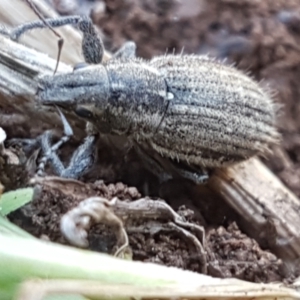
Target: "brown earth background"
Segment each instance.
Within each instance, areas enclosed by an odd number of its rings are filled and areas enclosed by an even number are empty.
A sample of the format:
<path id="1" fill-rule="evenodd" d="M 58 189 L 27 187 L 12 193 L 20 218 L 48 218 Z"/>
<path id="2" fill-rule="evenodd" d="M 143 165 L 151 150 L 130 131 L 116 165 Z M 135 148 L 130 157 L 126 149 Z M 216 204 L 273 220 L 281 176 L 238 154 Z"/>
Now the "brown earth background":
<path id="1" fill-rule="evenodd" d="M 278 115 L 278 127 L 282 137 L 281 144 L 273 148 L 273 154 L 263 161 L 299 198 L 300 194 L 300 109 L 299 103 L 300 97 L 300 1 L 284 0 L 217 0 L 213 1 L 195 0 L 143 0 L 111 0 L 101 1 L 73 0 L 66 1 L 52 0 L 54 7 L 62 14 L 72 14 L 85 13 L 89 14 L 102 31 L 105 45 L 109 51 L 116 51 L 125 41 L 132 40 L 137 43 L 137 55 L 144 58 L 149 58 L 167 53 L 180 53 L 207 54 L 230 63 L 234 63 L 236 67 L 250 74 L 266 88 L 274 91 L 274 100 L 281 106 Z M 234 221 L 234 213 L 224 206 L 219 207 L 206 205 L 202 213 L 204 220 L 194 222 L 204 224 L 207 232 L 207 243 L 211 262 L 208 274 L 221 277 L 234 277 L 261 282 L 290 279 L 280 271 L 280 261 L 272 254 L 260 248 L 256 242 L 241 233 Z M 193 257 L 185 244 L 174 236 L 166 235 L 151 236 L 136 234 L 129 237 L 133 248 L 134 259 L 161 263 L 199 271 L 200 267 L 197 258 Z M 18 213 L 11 219 L 16 223 L 21 225 L 37 236 L 43 235 L 54 241 L 61 241 L 57 224 L 60 214 L 64 213 L 72 207 L 67 198 L 63 201 L 44 192 L 42 198 L 31 207 L 31 211 L 26 213 L 31 216 L 30 225 L 26 225 Z M 104 179 L 106 183 L 121 181 L 131 186 L 142 187 L 141 176 L 131 176 L 126 172 L 126 181 L 122 175 L 122 166 L 116 162 L 118 154 L 108 156 L 106 151 L 99 149 L 103 167 L 97 174 L 96 179 Z M 134 200 L 140 197 L 136 190 L 130 190 L 123 184 L 113 184 L 106 186 L 101 183 L 95 183 L 93 188 L 100 195 L 110 198 L 117 195 L 121 198 Z M 185 202 L 192 192 L 188 189 L 178 191 L 173 187 L 165 198 L 183 194 L 183 199 L 177 199 L 177 208 Z M 191 221 L 198 218 L 190 214 L 190 208 L 180 206 L 179 212 Z M 132 157 L 131 172 L 141 173 L 140 167 Z M 91 246 L 102 230 L 96 228 L 90 236 Z M 159 194 L 156 181 L 150 177 L 149 181 L 154 186 L 153 195 Z M 165 195 L 159 187 L 160 195 Z M 218 267 L 213 266 L 217 260 Z"/>

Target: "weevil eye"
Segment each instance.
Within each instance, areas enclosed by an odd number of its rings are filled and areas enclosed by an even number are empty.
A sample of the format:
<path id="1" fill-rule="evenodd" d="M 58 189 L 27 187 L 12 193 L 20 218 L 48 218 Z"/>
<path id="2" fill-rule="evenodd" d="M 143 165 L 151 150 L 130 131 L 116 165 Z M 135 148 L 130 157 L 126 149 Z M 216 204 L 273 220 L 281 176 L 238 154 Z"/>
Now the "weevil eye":
<path id="1" fill-rule="evenodd" d="M 75 66 L 74 64 L 73 71 L 76 71 L 80 69 L 85 68 L 89 66 L 90 65 L 84 62 L 79 62 L 81 63 L 77 63 Z"/>
<path id="2" fill-rule="evenodd" d="M 80 117 L 87 119 L 89 119 L 93 118 L 93 115 L 91 111 L 86 108 L 81 106 L 77 106 L 74 112 Z"/>

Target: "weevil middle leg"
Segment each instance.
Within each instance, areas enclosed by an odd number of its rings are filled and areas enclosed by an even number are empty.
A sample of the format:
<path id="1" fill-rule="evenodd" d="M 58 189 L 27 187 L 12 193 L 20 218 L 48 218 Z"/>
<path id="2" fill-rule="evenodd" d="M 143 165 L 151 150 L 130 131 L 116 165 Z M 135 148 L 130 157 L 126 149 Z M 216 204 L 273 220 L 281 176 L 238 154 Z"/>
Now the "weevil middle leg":
<path id="1" fill-rule="evenodd" d="M 160 184 L 171 179 L 178 177 L 184 178 L 197 184 L 201 184 L 206 183 L 209 177 L 208 173 L 204 170 L 200 169 L 201 170 L 195 170 L 190 166 L 181 166 L 177 163 L 169 158 L 163 157 L 156 153 L 152 153 L 144 149 L 139 145 L 135 141 L 134 146 L 137 153 L 143 162 L 145 168 L 149 170 L 159 178 Z"/>

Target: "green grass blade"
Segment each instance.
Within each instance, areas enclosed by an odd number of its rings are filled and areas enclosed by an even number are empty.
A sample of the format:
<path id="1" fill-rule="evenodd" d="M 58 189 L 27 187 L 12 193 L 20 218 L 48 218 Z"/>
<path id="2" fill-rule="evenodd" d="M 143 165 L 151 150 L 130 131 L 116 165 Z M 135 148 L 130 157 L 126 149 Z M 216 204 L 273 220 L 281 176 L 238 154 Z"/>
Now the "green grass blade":
<path id="1" fill-rule="evenodd" d="M 24 189 L 19 189 L 14 191 L 10 191 L 3 194 L 0 199 L 0 214 L 4 215 L 5 216 L 23 206 L 28 203 L 33 199 L 34 189 L 32 188 L 22 188 Z"/>
<path id="2" fill-rule="evenodd" d="M 119 259 L 106 255 L 84 250 L 77 249 L 35 239 L 12 237 L 0 234 L 0 300 L 11 300 L 16 293 L 20 284 L 25 281 L 32 278 L 51 279 L 73 279 L 96 280 L 100 283 L 116 284 L 121 283 L 136 286 L 163 286 L 177 283 L 181 280 L 185 281 L 187 284 L 196 279 L 199 281 L 199 274 L 178 270 L 174 268 L 168 268 L 152 264 L 148 264 Z"/>

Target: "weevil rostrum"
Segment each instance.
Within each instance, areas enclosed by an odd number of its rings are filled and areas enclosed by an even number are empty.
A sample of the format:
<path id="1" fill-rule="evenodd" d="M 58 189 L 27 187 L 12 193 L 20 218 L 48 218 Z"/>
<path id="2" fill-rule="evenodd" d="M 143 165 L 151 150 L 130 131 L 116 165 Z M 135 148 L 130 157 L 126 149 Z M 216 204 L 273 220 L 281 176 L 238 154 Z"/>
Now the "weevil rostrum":
<path id="1" fill-rule="evenodd" d="M 180 176 L 191 179 L 196 182 L 202 182 L 206 177 L 205 169 L 225 167 L 246 160 L 250 157 L 268 152 L 269 146 L 279 140 L 275 124 L 276 118 L 276 110 L 272 98 L 255 81 L 235 68 L 224 64 L 206 56 L 194 55 L 165 55 L 146 60 L 135 57 L 135 44 L 131 42 L 127 43 L 108 62 L 102 62 L 103 46 L 90 19 L 86 17 L 74 16 L 55 19 L 47 19 L 48 24 L 54 27 L 70 24 L 76 24 L 83 34 L 82 51 L 87 65 L 75 67 L 73 72 L 40 78 L 36 99 L 42 104 L 59 106 L 72 111 L 92 125 L 92 133 L 98 132 L 102 134 L 125 135 L 136 149 L 149 169 L 163 178 L 169 178 Z M 77 178 L 92 163 L 90 158 L 95 139 L 92 134 L 74 154 L 67 172 L 65 168 L 58 164 L 53 151 L 49 155 L 56 168 L 56 172 L 63 176 Z M 28 29 L 46 27 L 42 20 L 18 27 L 10 33 L 11 39 L 16 39 Z M 81 167 L 75 166 L 80 161 Z"/>

